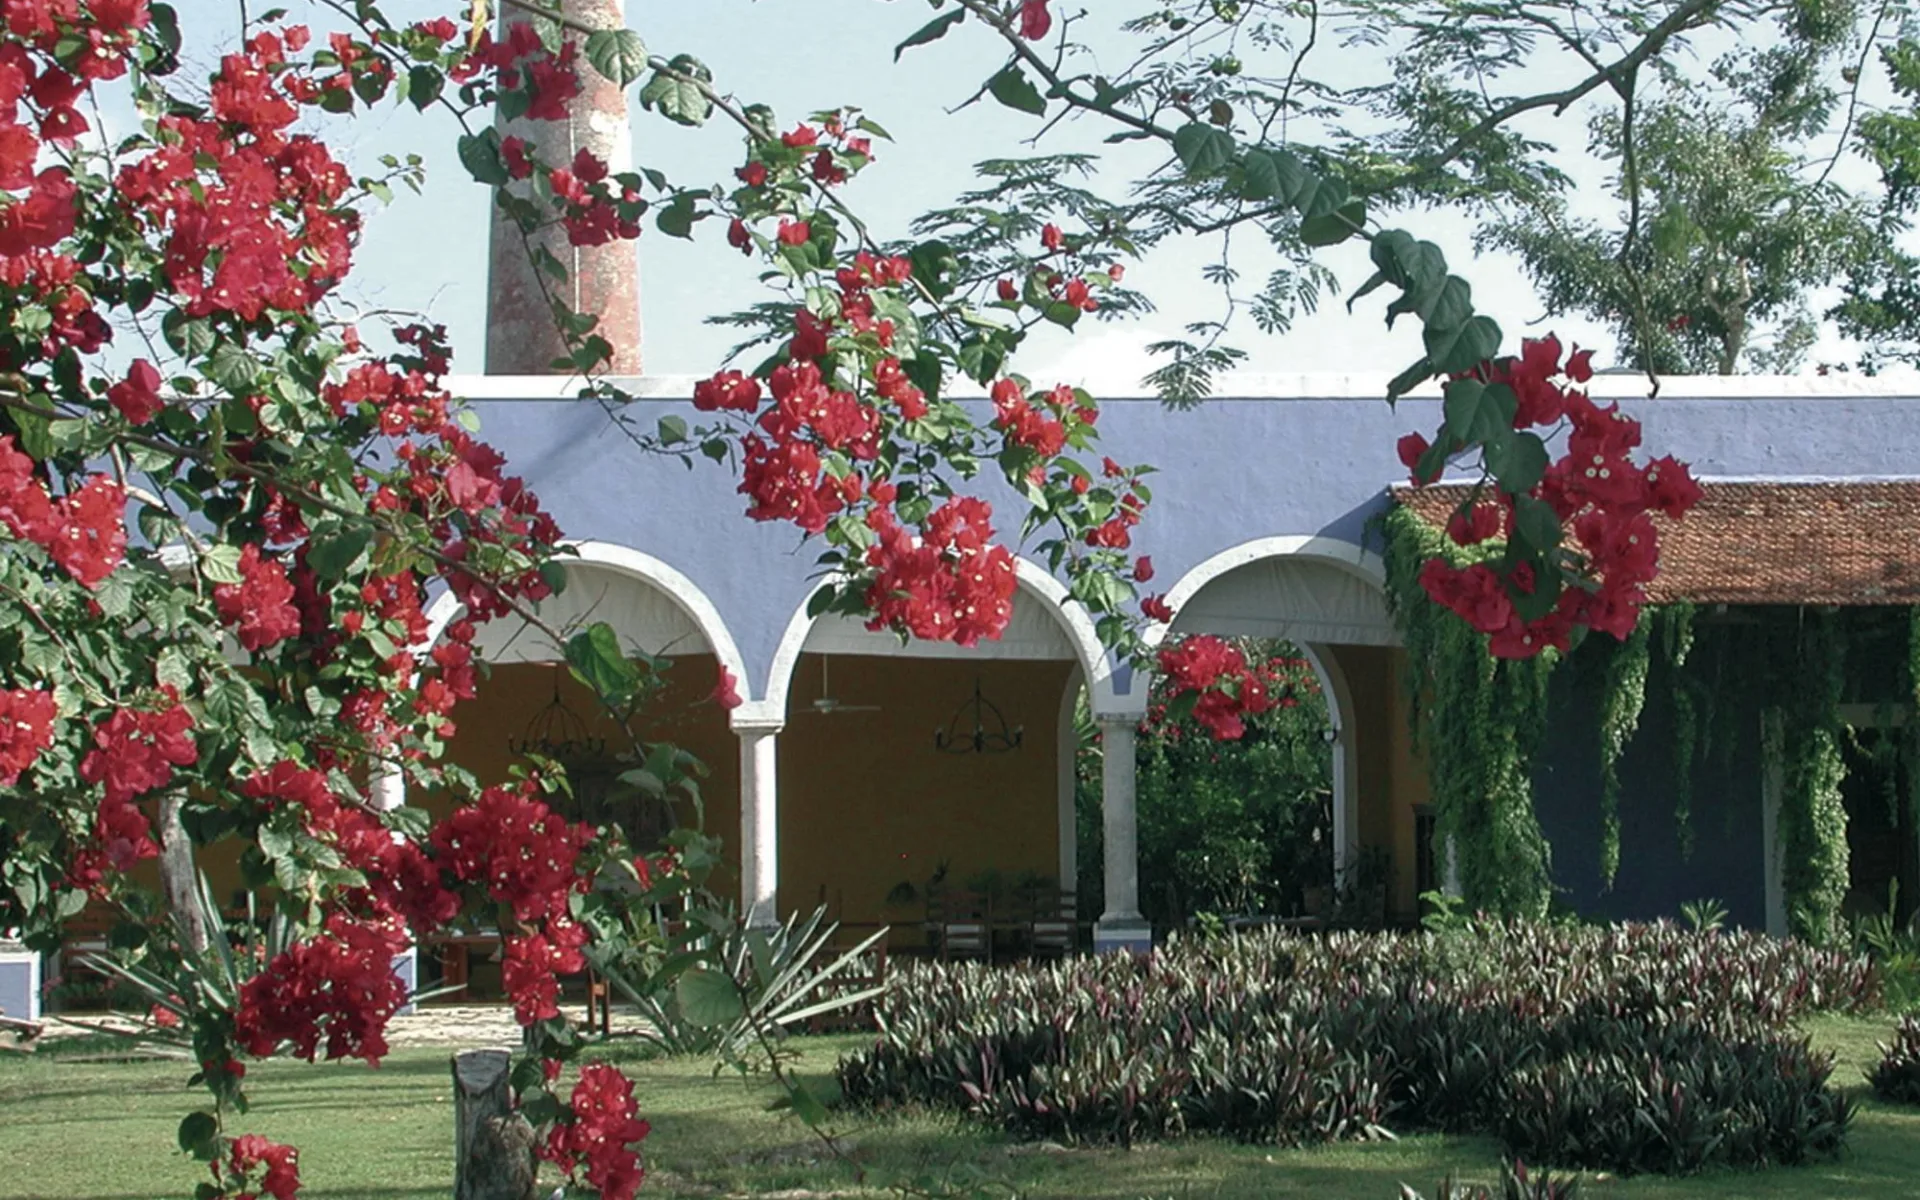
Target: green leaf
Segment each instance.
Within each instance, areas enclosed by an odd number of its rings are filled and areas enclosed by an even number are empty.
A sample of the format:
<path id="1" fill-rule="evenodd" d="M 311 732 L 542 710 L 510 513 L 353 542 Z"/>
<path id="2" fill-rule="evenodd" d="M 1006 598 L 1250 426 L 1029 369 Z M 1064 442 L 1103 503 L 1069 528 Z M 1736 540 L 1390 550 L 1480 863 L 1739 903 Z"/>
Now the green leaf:
<path id="1" fill-rule="evenodd" d="M 647 69 L 648 53 L 643 41 L 637 33 L 629 29 L 599 30 L 589 35 L 585 44 L 585 53 L 589 62 L 600 74 L 623 88 L 640 79 Z"/>
<path id="2" fill-rule="evenodd" d="M 250 394 L 261 373 L 261 365 L 255 357 L 237 343 L 226 342 L 217 346 L 208 357 L 204 372 L 207 378 L 218 387 L 236 395 Z"/>
<path id="3" fill-rule="evenodd" d="M 168 646 L 159 653 L 155 665 L 156 683 L 174 688 L 178 692 L 185 694 L 192 684 L 192 671 L 184 653 L 178 646 Z"/>
<path id="4" fill-rule="evenodd" d="M 954 11 L 934 19 L 896 46 L 894 53 L 894 59 L 897 63 L 906 49 L 928 44 L 941 38 L 950 30 L 965 18 L 965 9 L 958 9 Z"/>
<path id="5" fill-rule="evenodd" d="M 239 584 L 244 580 L 238 568 L 241 555 L 241 547 L 230 544 L 220 544 L 207 547 L 198 560 L 201 574 L 210 582 L 217 584 Z"/>
<path id="6" fill-rule="evenodd" d="M 1183 127 L 1174 134 L 1173 147 L 1189 175 L 1205 175 L 1217 172 L 1233 160 L 1236 146 L 1231 135 L 1213 126 L 1195 121 Z"/>
<path id="7" fill-rule="evenodd" d="M 1336 245 L 1364 231 L 1366 212 L 1364 201 L 1354 200 L 1332 212 L 1313 215 L 1302 220 L 1299 229 L 1301 240 L 1309 246 L 1320 247 Z"/>
<path id="8" fill-rule="evenodd" d="M 641 682 L 640 672 L 622 651 L 615 630 L 606 622 L 596 622 L 569 640 L 565 650 L 567 661 L 578 678 L 598 695 L 617 706 L 637 693 Z"/>
<path id="9" fill-rule="evenodd" d="M 1559 545 L 1561 533 L 1560 519 L 1553 508 L 1544 501 L 1524 495 L 1514 497 L 1515 515 L 1513 540 L 1528 558 L 1539 559 Z"/>
<path id="10" fill-rule="evenodd" d="M 691 239 L 696 213 L 692 200 L 685 193 L 660 210 L 656 219 L 656 223 L 661 232 L 673 237 Z"/>
<path id="11" fill-rule="evenodd" d="M 662 444 L 671 445 L 687 440 L 688 428 L 684 419 L 676 415 L 669 414 L 660 418 L 657 424 L 659 438 Z"/>
<path id="12" fill-rule="evenodd" d="M 1549 455 L 1543 439 L 1530 432 L 1516 432 L 1512 436 L 1488 442 L 1485 453 L 1486 464 L 1504 490 L 1511 494 L 1527 493 L 1539 484 L 1549 463 Z"/>
<path id="13" fill-rule="evenodd" d="M 445 76 L 436 68 L 424 65 L 411 66 L 405 81 L 406 97 L 417 110 L 423 111 L 436 101 L 444 88 Z"/>
<path id="14" fill-rule="evenodd" d="M 1045 101 L 1038 90 L 1026 77 L 1017 64 L 1010 64 L 989 80 L 988 91 L 999 102 L 1008 107 L 1037 116 L 1045 113 Z"/>
<path id="15" fill-rule="evenodd" d="M 790 1094 L 790 1106 L 797 1116 L 810 1127 L 817 1127 L 825 1123 L 828 1118 L 827 1108 L 820 1098 L 816 1096 L 804 1081 L 796 1081 Z"/>
<path id="16" fill-rule="evenodd" d="M 463 135 L 458 139 L 457 151 L 460 162 L 477 182 L 491 186 L 503 186 L 509 182 L 510 176 L 500 156 L 499 136 L 494 128 L 488 127 L 477 135 Z"/>
<path id="17" fill-rule="evenodd" d="M 365 526 L 343 527 L 337 522 L 330 522 L 315 530 L 308 550 L 307 563 L 322 579 L 337 580 L 343 578 L 356 564 L 372 542 L 372 531 Z"/>
<path id="18" fill-rule="evenodd" d="M 203 1111 L 197 1111 L 187 1115 L 180 1123 L 177 1133 L 178 1144 L 183 1151 L 202 1161 L 209 1161 L 216 1156 L 219 1150 L 218 1139 L 219 1128 L 217 1120 L 213 1114 Z"/>
<path id="19" fill-rule="evenodd" d="M 738 1019 L 743 1013 L 742 1000 L 735 982 L 729 976 L 709 968 L 690 969 L 676 981 L 675 991 L 683 1016 L 694 1025 L 705 1027 L 719 1025 Z"/>
<path id="20" fill-rule="evenodd" d="M 133 602 L 133 587 L 129 572 L 115 570 L 99 583 L 92 592 L 93 599 L 100 607 L 104 615 L 112 619 L 119 619 L 127 614 Z"/>
<path id="21" fill-rule="evenodd" d="M 1471 370 L 1493 357 L 1499 350 L 1502 335 L 1498 325 L 1489 317 L 1478 314 L 1456 329 L 1445 329 L 1429 323 L 1422 333 L 1427 354 L 1437 373 L 1457 373 Z"/>
<path id="22" fill-rule="evenodd" d="M 711 71 L 695 57 L 683 54 L 671 59 L 668 72 L 657 71 L 638 96 L 644 109 L 655 111 L 680 125 L 695 126 L 703 124 L 711 114 L 713 107 L 702 86 L 712 80 Z"/>
<path id="23" fill-rule="evenodd" d="M 1471 378 L 1449 381 L 1444 390 L 1445 433 L 1451 442 L 1469 445 L 1478 445 L 1492 442 L 1511 430 L 1512 419 L 1517 405 L 1517 399 L 1511 389 L 1503 385 L 1489 386 Z"/>

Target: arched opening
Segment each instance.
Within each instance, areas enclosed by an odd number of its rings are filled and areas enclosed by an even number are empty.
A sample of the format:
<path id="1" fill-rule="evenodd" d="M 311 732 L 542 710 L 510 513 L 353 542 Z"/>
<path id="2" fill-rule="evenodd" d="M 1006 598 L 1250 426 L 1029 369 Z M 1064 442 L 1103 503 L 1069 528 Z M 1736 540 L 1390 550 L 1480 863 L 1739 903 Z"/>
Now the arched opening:
<path id="1" fill-rule="evenodd" d="M 739 679 L 744 673 L 735 644 L 710 603 L 683 575 L 636 551 L 588 543 L 564 563 L 566 586 L 534 607 L 542 623 L 564 635 L 600 621 L 613 628 L 623 649 L 660 661 L 658 682 L 644 701 L 629 714 L 611 714 L 596 695 L 572 676 L 560 647 L 544 628 L 509 614 L 479 628 L 474 643 L 475 656 L 488 664 L 473 698 L 454 709 L 455 733 L 448 741 L 446 759 L 470 772 L 481 787 L 505 783 L 530 749 L 564 764 L 573 795 L 549 801 L 571 819 L 597 824 L 617 821 L 640 852 L 659 850 L 672 827 L 697 823 L 722 840 L 727 865 L 712 882 L 718 892 L 733 891 L 739 874 L 740 752 L 725 709 L 712 698 L 723 668 Z M 706 767 L 697 803 L 684 796 L 661 797 L 620 777 L 640 762 L 646 746 L 664 741 L 692 754 Z M 497 965 L 484 949 L 470 954 L 469 996 L 498 991 Z M 459 606 L 446 596 L 428 614 L 436 635 L 459 616 Z M 451 802 L 442 796 L 412 797 L 428 810 L 444 810 Z"/>
<path id="2" fill-rule="evenodd" d="M 784 723 L 778 745 L 778 908 L 783 914 L 824 905 L 844 925 L 890 924 L 896 949 L 927 945 L 931 904 L 940 893 L 981 893 L 1011 926 L 1018 898 L 1072 890 L 1076 864 L 1073 799 L 1073 703 L 1089 676 L 1107 679 L 1105 657 L 1078 607 L 1062 608 L 1060 593 L 1023 565 L 1010 623 L 1000 638 L 971 647 L 909 641 L 841 617 L 795 618 L 767 688 L 769 706 L 778 698 Z"/>
<path id="3" fill-rule="evenodd" d="M 1217 555 L 1194 569 L 1168 594 L 1177 614 L 1165 637 L 1199 634 L 1290 642 L 1308 664 L 1324 698 L 1331 747 L 1332 847 L 1335 870 L 1345 888 L 1381 889 L 1389 917 L 1408 919 L 1417 911 L 1419 889 L 1432 883 L 1432 848 L 1421 841 L 1426 797 L 1424 778 L 1415 767 L 1406 731 L 1397 636 L 1387 610 L 1379 562 L 1353 544 L 1320 538 L 1282 537 L 1256 540 Z"/>
<path id="4" fill-rule="evenodd" d="M 1367 893 L 1362 880 L 1353 879 L 1346 895 L 1336 891 L 1336 825 L 1330 697 L 1317 664 L 1290 642 L 1256 637 L 1229 637 L 1273 700 L 1266 710 L 1245 715 L 1240 737 L 1222 741 L 1178 704 L 1165 679 L 1154 678 L 1132 740 L 1138 911 L 1155 929 L 1168 930 L 1225 922 L 1336 919 L 1356 924 L 1383 922 L 1384 892 Z M 1088 744 L 1079 762 L 1077 797 L 1083 845 L 1082 892 L 1104 892 L 1105 856 L 1087 852 L 1104 844 L 1103 784 L 1108 751 L 1103 730 L 1085 729 Z"/>

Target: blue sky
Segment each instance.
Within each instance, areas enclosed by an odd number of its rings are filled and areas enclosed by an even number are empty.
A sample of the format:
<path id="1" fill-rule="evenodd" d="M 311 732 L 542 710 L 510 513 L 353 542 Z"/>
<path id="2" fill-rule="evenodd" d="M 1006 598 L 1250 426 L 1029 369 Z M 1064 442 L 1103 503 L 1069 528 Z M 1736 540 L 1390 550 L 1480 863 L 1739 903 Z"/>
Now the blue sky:
<path id="1" fill-rule="evenodd" d="M 710 65 L 720 86 L 745 101 L 770 103 L 786 124 L 815 109 L 855 103 L 897 138 L 844 196 L 881 234 L 902 230 L 909 219 L 970 186 L 972 164 L 985 157 L 1016 155 L 1041 123 L 988 102 L 950 114 L 1002 60 L 997 41 L 972 24 L 893 63 L 893 47 L 933 15 L 923 0 L 628 0 L 628 19 L 657 54 L 693 53 Z M 482 367 L 487 191 L 468 181 L 452 155 L 455 128 L 447 117 L 385 108 L 372 116 L 328 123 L 326 134 L 353 163 L 369 166 L 380 153 L 422 152 L 430 174 L 424 197 L 404 193 L 371 220 L 346 298 L 371 307 L 422 310 L 450 326 L 459 372 Z M 741 306 L 763 295 L 753 263 L 725 247 L 723 229 L 708 221 L 689 244 L 648 229 L 639 243 L 648 374 L 709 374 L 731 346 L 731 332 L 702 324 L 701 317 Z M 1150 364 L 1143 345 L 1222 311 L 1222 297 L 1198 272 L 1218 255 L 1218 240 L 1163 242 L 1128 278 L 1152 297 L 1161 311 L 1129 322 L 1098 322 L 1030 344 L 1020 364 L 1029 375 L 1078 382 L 1136 379 Z M 1234 342 L 1252 353 L 1245 369 L 1264 372 L 1392 372 L 1418 355 L 1417 326 L 1384 329 L 1380 293 L 1349 316 L 1337 300 L 1283 336 L 1265 336 L 1247 322 Z M 1553 328 L 1563 337 L 1610 350 L 1610 339 L 1589 324 L 1562 319 L 1540 325 L 1540 305 L 1514 262 L 1504 256 L 1473 257 L 1467 224 L 1452 213 L 1410 213 L 1401 223 L 1442 245 L 1456 271 L 1473 283 L 1477 303 L 1514 337 Z M 634 162 L 663 169 L 676 183 L 695 184 L 725 177 L 741 158 L 741 141 L 725 126 L 686 130 L 639 110 L 634 113 Z M 190 66 L 209 64 L 238 31 L 238 4 L 185 0 L 179 4 Z M 1063 125 L 1039 145 L 1042 151 L 1099 149 L 1135 171 L 1153 164 L 1142 147 L 1100 147 L 1108 128 L 1089 123 Z M 1362 246 L 1347 246 L 1325 257 L 1351 291 L 1369 272 Z M 1584 121 L 1576 114 L 1534 130 L 1575 146 L 1584 142 Z M 395 0 L 386 7 L 395 18 L 438 15 L 449 7 Z M 1144 0 L 1097 0 L 1103 21 L 1140 9 Z M 295 2 L 291 18 L 329 29 L 331 14 Z M 1372 63 L 1350 51 L 1331 63 L 1363 74 Z M 1257 253 L 1241 253 L 1248 280 L 1264 276 Z"/>

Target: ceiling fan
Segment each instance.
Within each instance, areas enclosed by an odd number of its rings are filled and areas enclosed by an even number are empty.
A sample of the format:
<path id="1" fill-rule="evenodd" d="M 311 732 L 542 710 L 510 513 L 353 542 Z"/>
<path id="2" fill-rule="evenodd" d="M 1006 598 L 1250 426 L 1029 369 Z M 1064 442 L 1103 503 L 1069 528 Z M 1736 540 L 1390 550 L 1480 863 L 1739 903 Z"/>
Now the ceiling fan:
<path id="1" fill-rule="evenodd" d="M 830 687 L 829 666 L 829 656 L 821 655 L 821 694 L 809 703 L 814 712 L 823 715 L 832 715 L 838 713 L 869 712 L 879 711 L 879 706 L 849 704 L 834 696 Z"/>

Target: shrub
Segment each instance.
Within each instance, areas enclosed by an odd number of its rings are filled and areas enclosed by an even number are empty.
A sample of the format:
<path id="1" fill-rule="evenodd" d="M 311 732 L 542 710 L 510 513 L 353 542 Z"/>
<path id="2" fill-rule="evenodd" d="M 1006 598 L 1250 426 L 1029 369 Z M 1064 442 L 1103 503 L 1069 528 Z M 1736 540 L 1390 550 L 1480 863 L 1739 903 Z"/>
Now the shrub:
<path id="1" fill-rule="evenodd" d="M 1893 1045 L 1881 1044 L 1882 1059 L 1867 1076 L 1876 1095 L 1885 1100 L 1907 1104 L 1920 1104 L 1920 1017 L 1910 1014 L 1902 1018 Z"/>
<path id="2" fill-rule="evenodd" d="M 1531 1174 L 1523 1163 L 1517 1161 L 1503 1166 L 1501 1180 L 1497 1189 L 1484 1184 L 1472 1185 L 1457 1184 L 1452 1178 L 1444 1180 L 1434 1200 L 1573 1200 L 1577 1195 L 1577 1183 L 1569 1180 L 1555 1180 L 1545 1172 Z M 1425 1200 L 1420 1194 L 1402 1184 L 1399 1200 Z"/>
<path id="3" fill-rule="evenodd" d="M 1426 935 L 1336 934 L 1310 939 L 1272 932 L 1207 942 L 1177 941 L 1149 958 L 1085 958 L 1019 969 L 916 964 L 879 1005 L 881 1035 L 871 1049 L 843 1060 L 838 1075 L 848 1102 L 869 1107 L 924 1105 L 958 1109 L 1024 1138 L 1123 1143 L 1203 1132 L 1258 1143 L 1298 1144 L 1373 1137 L 1390 1128 L 1495 1135 L 1527 1161 L 1632 1172 L 1685 1172 L 1707 1165 L 1794 1162 L 1838 1149 L 1852 1110 L 1828 1085 L 1832 1063 L 1786 1029 L 1791 1019 L 1815 1009 L 1857 1009 L 1874 1003 L 1875 975 L 1865 962 L 1802 945 L 1742 934 L 1685 932 L 1671 925 L 1573 928 L 1532 924 L 1497 924 Z"/>

